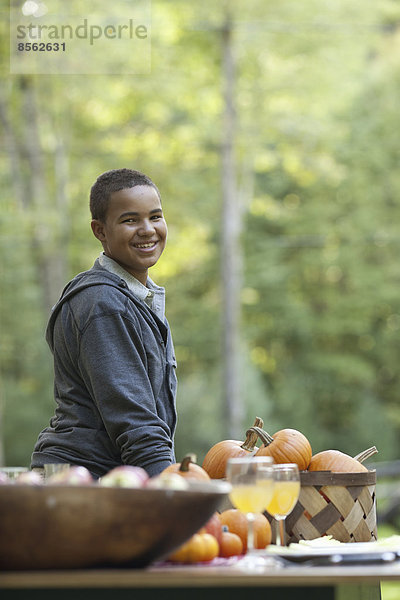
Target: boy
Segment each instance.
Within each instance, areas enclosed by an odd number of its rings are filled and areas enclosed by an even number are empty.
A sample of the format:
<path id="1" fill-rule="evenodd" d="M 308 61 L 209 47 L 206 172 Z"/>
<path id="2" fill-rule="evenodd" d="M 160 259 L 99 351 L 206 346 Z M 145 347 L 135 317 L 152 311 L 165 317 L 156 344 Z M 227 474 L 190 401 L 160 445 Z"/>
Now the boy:
<path id="1" fill-rule="evenodd" d="M 169 326 L 164 314 L 164 289 L 157 286 L 148 276 L 148 269 L 158 261 L 165 247 L 167 236 L 167 227 L 162 211 L 160 194 L 156 186 L 146 175 L 128 168 L 104 172 L 93 185 L 90 196 L 91 224 L 93 233 L 103 246 L 103 251 L 91 269 L 78 275 L 67 285 L 52 312 L 45 336 L 54 355 L 56 413 L 48 427 L 40 433 L 32 457 L 32 468 L 42 467 L 46 463 L 63 462 L 85 466 L 97 479 L 119 464 L 142 466 L 152 476 L 158 474 L 167 466 L 175 461 L 173 440 L 176 423 L 176 364 Z"/>

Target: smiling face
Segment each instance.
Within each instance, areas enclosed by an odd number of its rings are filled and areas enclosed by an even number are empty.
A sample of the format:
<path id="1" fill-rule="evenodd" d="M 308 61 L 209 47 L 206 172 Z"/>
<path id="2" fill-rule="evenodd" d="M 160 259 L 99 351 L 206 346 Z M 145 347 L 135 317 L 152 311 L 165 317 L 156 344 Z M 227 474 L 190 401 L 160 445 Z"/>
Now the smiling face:
<path id="1" fill-rule="evenodd" d="M 146 284 L 149 268 L 156 264 L 166 246 L 167 232 L 167 227 L 162 211 L 161 202 L 156 190 L 150 186 L 145 185 L 126 188 L 111 194 L 105 221 L 93 220 L 91 224 L 94 235 L 103 245 L 104 253 L 115 261 L 143 284 Z"/>

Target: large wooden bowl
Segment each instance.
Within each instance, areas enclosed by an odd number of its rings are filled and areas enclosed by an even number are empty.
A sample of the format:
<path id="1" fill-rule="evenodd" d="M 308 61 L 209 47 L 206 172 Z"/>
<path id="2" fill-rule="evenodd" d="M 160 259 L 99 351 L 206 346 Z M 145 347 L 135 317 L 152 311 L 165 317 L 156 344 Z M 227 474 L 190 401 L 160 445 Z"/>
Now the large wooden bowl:
<path id="1" fill-rule="evenodd" d="M 197 483 L 188 490 L 130 489 L 93 486 L 84 487 L 62 486 L 28 486 L 6 485 L 0 486 L 0 568 L 9 570 L 119 566 L 142 567 L 167 555 L 185 541 L 201 527 L 217 509 L 229 490 L 229 484 L 216 482 Z"/>

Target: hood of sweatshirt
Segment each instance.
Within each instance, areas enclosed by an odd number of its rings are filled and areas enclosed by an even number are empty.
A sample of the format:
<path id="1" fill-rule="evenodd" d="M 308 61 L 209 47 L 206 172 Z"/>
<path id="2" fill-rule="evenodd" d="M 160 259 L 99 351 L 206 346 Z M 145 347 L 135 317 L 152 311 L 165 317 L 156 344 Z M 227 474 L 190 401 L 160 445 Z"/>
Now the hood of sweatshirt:
<path id="1" fill-rule="evenodd" d="M 126 281 L 113 273 L 102 267 L 97 259 L 94 265 L 90 270 L 82 272 L 77 275 L 65 286 L 59 299 L 53 307 L 48 323 L 46 331 L 46 340 L 53 351 L 53 335 L 55 322 L 60 311 L 64 304 L 77 294 L 83 290 L 93 286 L 108 285 L 115 288 L 121 293 L 126 294 L 137 307 L 139 311 L 146 312 L 150 311 L 159 328 L 165 343 L 167 339 L 167 327 L 151 310 L 147 305 L 139 300 L 129 289 Z"/>

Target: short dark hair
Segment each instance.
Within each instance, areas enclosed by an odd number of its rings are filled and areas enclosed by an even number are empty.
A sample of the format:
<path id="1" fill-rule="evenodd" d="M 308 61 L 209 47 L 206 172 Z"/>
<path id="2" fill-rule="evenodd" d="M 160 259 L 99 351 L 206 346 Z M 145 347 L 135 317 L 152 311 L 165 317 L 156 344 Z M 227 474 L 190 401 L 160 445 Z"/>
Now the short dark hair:
<path id="1" fill-rule="evenodd" d="M 100 175 L 92 186 L 90 193 L 90 209 L 92 218 L 104 222 L 106 219 L 107 210 L 112 193 L 119 191 L 123 189 L 130 188 L 137 186 L 149 186 L 154 187 L 161 201 L 160 192 L 152 180 L 144 174 L 135 170 L 124 168 L 122 169 L 110 170 Z"/>

